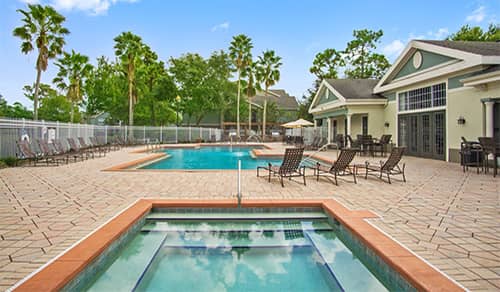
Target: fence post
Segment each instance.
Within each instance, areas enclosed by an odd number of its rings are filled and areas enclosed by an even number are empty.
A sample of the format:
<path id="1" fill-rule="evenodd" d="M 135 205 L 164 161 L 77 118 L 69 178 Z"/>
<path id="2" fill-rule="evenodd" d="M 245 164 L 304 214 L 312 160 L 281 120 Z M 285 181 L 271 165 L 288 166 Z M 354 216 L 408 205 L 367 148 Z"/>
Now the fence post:
<path id="1" fill-rule="evenodd" d="M 146 143 L 146 127 L 144 124 L 143 129 L 143 143 Z"/>
<path id="2" fill-rule="evenodd" d="M 203 138 L 202 127 L 198 128 L 200 129 L 200 139 L 203 140 Z"/>
<path id="3" fill-rule="evenodd" d="M 191 133 L 192 135 L 191 130 L 192 130 L 190 125 L 188 128 L 189 129 L 189 133 L 188 138 L 189 136 L 189 142 L 193 141 L 192 140 Z"/>
<path id="4" fill-rule="evenodd" d="M 108 131 L 107 133 L 108 129 L 108 126 L 106 125 L 104 126 L 105 138 L 104 136 L 105 140 L 105 144 L 109 143 L 108 142 L 108 137 L 107 139 L 108 135 Z"/>
<path id="5" fill-rule="evenodd" d="M 125 125 L 125 133 L 124 138 L 125 136 L 125 141 L 128 141 L 128 127 L 129 126 Z"/>
<path id="6" fill-rule="evenodd" d="M 160 125 L 160 143 L 163 143 L 163 139 L 162 132 L 163 127 L 164 126 Z"/>
<path id="7" fill-rule="evenodd" d="M 175 130 L 176 144 L 178 144 L 178 128 L 176 125 Z"/>

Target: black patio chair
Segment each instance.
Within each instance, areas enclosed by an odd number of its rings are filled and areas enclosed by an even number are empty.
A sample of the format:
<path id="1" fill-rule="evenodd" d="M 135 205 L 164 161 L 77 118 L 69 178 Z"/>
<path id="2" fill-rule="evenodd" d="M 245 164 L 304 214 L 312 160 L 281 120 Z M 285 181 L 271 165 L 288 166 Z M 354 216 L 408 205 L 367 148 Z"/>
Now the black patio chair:
<path id="1" fill-rule="evenodd" d="M 280 179 L 280 181 L 283 188 L 284 186 L 283 178 L 287 178 L 291 179 L 293 177 L 302 177 L 304 185 L 306 185 L 305 172 L 305 166 L 301 166 L 302 157 L 303 157 L 304 148 L 287 148 L 282 162 L 280 166 L 274 165 L 270 163 L 266 166 L 261 166 L 257 167 L 257 177 L 259 177 L 259 170 L 268 170 L 268 181 L 271 182 L 271 176 L 278 176 Z"/>
<path id="2" fill-rule="evenodd" d="M 336 161 L 332 165 L 328 165 L 322 164 L 318 162 L 315 169 L 315 173 L 318 182 L 320 175 L 333 176 L 335 185 L 338 185 L 337 176 L 353 175 L 354 183 L 357 183 L 355 170 L 350 165 L 354 158 L 356 154 L 356 150 L 348 149 L 342 149 Z"/>
<path id="3" fill-rule="evenodd" d="M 391 150 L 390 155 L 386 161 L 380 161 L 380 165 L 372 165 L 367 161 L 365 164 L 365 178 L 366 180 L 368 175 L 371 171 L 377 173 L 379 178 L 383 181 L 383 175 L 386 174 L 387 176 L 388 183 L 391 184 L 391 180 L 390 175 L 402 175 L 404 183 L 406 182 L 405 173 L 405 163 L 402 164 L 402 167 L 399 166 L 399 164 L 405 151 L 405 147 L 396 147 Z"/>
<path id="4" fill-rule="evenodd" d="M 388 134 L 383 134 L 379 140 L 375 139 L 372 144 L 373 149 L 373 153 L 378 151 L 382 154 L 380 155 L 385 157 L 385 156 L 387 152 L 387 147 L 391 141 L 392 135 Z"/>
<path id="5" fill-rule="evenodd" d="M 52 157 L 43 155 L 43 153 L 38 153 L 32 150 L 32 149 L 28 141 L 24 140 L 18 140 L 20 141 L 16 141 L 16 143 L 18 147 L 18 153 L 16 153 L 16 158 L 19 160 L 24 160 L 28 161 L 31 166 L 31 162 L 35 166 L 36 166 L 38 162 L 42 161 L 46 162 L 47 165 L 54 164 L 54 165 L 58 165 L 57 161 Z"/>
<path id="6" fill-rule="evenodd" d="M 483 151 L 483 168 L 484 166 L 486 172 L 490 171 L 489 170 L 489 157 L 491 156 L 493 157 L 493 161 L 494 177 L 496 177 L 497 173 L 497 158 L 500 157 L 500 145 L 498 145 L 493 137 L 479 137 L 478 139 Z"/>

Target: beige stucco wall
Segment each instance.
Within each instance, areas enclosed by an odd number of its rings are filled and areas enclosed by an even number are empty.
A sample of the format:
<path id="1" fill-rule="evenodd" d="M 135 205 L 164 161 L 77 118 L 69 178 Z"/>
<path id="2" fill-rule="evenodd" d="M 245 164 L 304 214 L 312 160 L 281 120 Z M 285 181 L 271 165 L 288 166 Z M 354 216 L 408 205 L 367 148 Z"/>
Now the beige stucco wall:
<path id="1" fill-rule="evenodd" d="M 486 90 L 481 90 L 469 87 L 448 91 L 447 110 L 448 148 L 453 149 L 459 149 L 462 136 L 469 140 L 477 141 L 478 137 L 485 135 L 484 112 L 484 106 L 480 99 L 487 98 L 491 98 L 500 97 L 500 83 L 495 84 L 489 84 Z M 457 119 L 461 116 L 465 117 L 466 123 L 462 125 L 457 124 Z"/>
<path id="2" fill-rule="evenodd" d="M 397 136 L 397 126 L 398 128 L 397 120 L 398 122 L 397 113 L 397 102 L 395 101 L 391 101 L 389 102 L 388 102 L 384 109 L 384 123 L 387 122 L 389 123 L 389 127 L 384 127 L 384 134 L 388 134 L 392 135 L 392 142 L 396 144 L 397 144 L 398 141 Z"/>
<path id="3" fill-rule="evenodd" d="M 351 133 L 352 137 L 357 137 L 355 136 L 362 133 L 362 116 L 368 116 L 368 133 L 374 137 L 379 137 L 385 133 L 384 125 L 385 121 L 384 106 L 382 105 L 366 105 L 362 106 L 348 106 L 348 113 L 352 114 L 351 121 Z"/>

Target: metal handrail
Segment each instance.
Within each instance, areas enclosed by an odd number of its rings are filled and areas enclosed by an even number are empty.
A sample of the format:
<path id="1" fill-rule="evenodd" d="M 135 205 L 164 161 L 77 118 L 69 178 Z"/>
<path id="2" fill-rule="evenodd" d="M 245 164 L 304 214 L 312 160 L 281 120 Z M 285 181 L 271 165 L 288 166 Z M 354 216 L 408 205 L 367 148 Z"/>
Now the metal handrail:
<path id="1" fill-rule="evenodd" d="M 238 160 L 238 164 L 237 181 L 237 194 L 238 204 L 238 208 L 241 208 L 242 195 L 241 190 L 241 160 Z"/>

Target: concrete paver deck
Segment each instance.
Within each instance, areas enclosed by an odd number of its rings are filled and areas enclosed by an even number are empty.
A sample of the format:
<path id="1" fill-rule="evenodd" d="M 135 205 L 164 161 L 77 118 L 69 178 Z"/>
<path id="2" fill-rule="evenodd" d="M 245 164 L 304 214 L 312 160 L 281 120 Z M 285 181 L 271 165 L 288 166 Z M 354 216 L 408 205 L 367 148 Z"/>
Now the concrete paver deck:
<path id="1" fill-rule="evenodd" d="M 371 210 L 382 217 L 371 222 L 470 290 L 500 290 L 500 178 L 493 178 L 491 174 L 476 174 L 475 170 L 463 173 L 459 165 L 440 161 L 406 157 L 408 183 L 398 181 L 388 184 L 373 177 L 358 179 L 358 184 L 341 180 L 338 187 L 322 177 L 318 183 L 313 177 L 308 177 L 307 186 L 287 180 L 283 189 L 276 178 L 269 184 L 265 178 L 257 178 L 254 171 L 243 171 L 242 184 L 243 198 L 262 199 L 309 199 L 334 198 L 349 208 Z M 129 153 L 134 149 L 128 148 L 109 153 L 106 157 L 55 167 L 24 167 L 0 169 L 0 290 L 6 289 L 60 253 L 140 197 L 192 199 L 212 199 L 234 198 L 236 191 L 236 171 L 211 171 L 189 172 L 175 171 L 105 172 L 101 170 L 117 164 L 145 157 L 148 153 Z M 324 158 L 335 159 L 337 153 L 333 150 L 319 154 Z M 283 145 L 272 143 L 273 151 L 282 151 Z M 355 157 L 358 163 L 365 161 L 367 157 Z M 368 158 L 377 162 L 380 158 Z"/>

